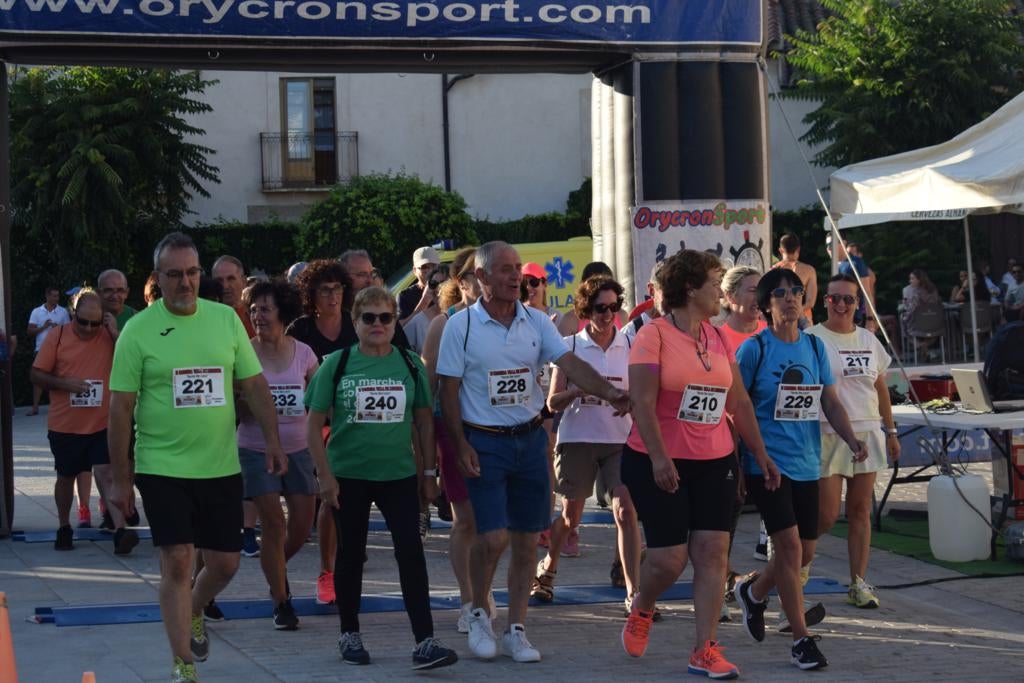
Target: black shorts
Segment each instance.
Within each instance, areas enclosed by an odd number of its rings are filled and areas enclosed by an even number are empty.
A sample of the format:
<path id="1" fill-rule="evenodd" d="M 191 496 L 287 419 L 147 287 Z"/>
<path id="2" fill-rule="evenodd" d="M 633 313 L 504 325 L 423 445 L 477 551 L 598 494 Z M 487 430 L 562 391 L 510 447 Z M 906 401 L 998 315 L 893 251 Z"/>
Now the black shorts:
<path id="1" fill-rule="evenodd" d="M 805 481 L 794 481 L 783 475 L 779 488 L 774 491 L 769 491 L 765 488 L 763 475 L 746 475 L 747 488 L 764 521 L 767 532 L 771 535 L 794 526 L 798 526 L 799 538 L 807 540 L 816 540 L 818 536 L 819 480 Z"/>
<path id="2" fill-rule="evenodd" d="M 732 454 L 711 460 L 673 460 L 679 474 L 679 486 L 675 493 L 664 492 L 655 482 L 649 456 L 624 445 L 621 469 L 622 481 L 627 487 L 643 527 L 648 547 L 667 547 L 686 544 L 690 531 L 705 530 L 729 532 L 731 526 L 739 476 L 736 457 Z"/>
<path id="3" fill-rule="evenodd" d="M 239 552 L 242 547 L 241 529 L 243 524 L 242 501 L 243 484 L 241 474 L 209 479 L 191 479 L 141 473 L 136 475 L 135 483 L 140 492 L 155 546 L 190 544 L 202 549 L 227 552 Z"/>
<path id="4" fill-rule="evenodd" d="M 83 472 L 90 472 L 93 466 L 110 464 L 106 429 L 90 434 L 77 434 L 48 431 L 48 438 L 55 465 L 56 472 L 63 477 L 74 477 Z"/>

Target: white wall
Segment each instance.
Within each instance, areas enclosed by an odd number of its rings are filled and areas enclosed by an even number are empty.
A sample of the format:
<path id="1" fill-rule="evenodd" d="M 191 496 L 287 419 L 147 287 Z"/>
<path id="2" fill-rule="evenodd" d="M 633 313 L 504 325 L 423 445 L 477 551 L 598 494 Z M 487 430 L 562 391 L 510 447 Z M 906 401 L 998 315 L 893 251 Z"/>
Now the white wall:
<path id="1" fill-rule="evenodd" d="M 821 167 L 811 164 L 812 179 L 801 156 L 800 149 L 810 162 L 818 148 L 809 148 L 805 143 L 796 141 L 786 125 L 787 119 L 796 136 L 802 136 L 807 128 L 802 122 L 803 116 L 817 108 L 818 103 L 792 100 L 782 100 L 782 113 L 777 100 L 768 100 L 769 122 L 770 191 L 772 207 L 778 210 L 791 210 L 818 203 L 815 188 L 826 188 L 830 174 L 836 169 Z"/>
<path id="2" fill-rule="evenodd" d="M 462 194 L 474 215 L 495 219 L 517 218 L 527 213 L 564 210 L 568 193 L 580 186 L 589 167 L 589 106 L 589 75 L 478 75 L 454 85 L 449 97 L 452 188 Z M 311 204 L 325 195 L 306 192 L 266 193 L 261 190 L 259 132 L 280 132 L 279 79 L 303 74 L 240 72 L 204 72 L 204 77 L 220 80 L 205 93 L 215 111 L 192 120 L 207 132 L 200 142 L 217 150 L 211 161 L 220 169 L 221 184 L 208 187 L 212 197 L 194 200 L 192 223 L 218 219 L 248 220 L 251 207 L 277 207 L 284 216 L 296 215 L 298 204 Z M 359 173 L 402 171 L 443 187 L 442 76 L 433 74 L 336 74 L 337 130 L 358 132 Z"/>

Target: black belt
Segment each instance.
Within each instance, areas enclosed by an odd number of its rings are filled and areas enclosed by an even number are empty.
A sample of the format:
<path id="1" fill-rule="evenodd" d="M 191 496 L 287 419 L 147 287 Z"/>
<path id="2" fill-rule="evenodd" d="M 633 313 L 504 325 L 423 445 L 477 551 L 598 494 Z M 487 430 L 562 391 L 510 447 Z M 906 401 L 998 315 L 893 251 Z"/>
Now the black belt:
<path id="1" fill-rule="evenodd" d="M 543 422 L 543 416 L 539 414 L 528 422 L 512 426 L 491 426 L 479 425 L 471 422 L 463 421 L 463 426 L 467 428 L 487 433 L 505 436 L 517 436 L 525 434 L 541 426 Z"/>

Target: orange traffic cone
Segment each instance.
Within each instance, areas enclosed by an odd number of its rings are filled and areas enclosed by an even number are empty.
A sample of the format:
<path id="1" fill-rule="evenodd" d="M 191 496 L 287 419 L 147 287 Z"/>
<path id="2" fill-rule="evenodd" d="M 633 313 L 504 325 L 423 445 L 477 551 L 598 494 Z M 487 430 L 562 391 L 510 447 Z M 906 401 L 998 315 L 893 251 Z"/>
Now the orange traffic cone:
<path id="1" fill-rule="evenodd" d="M 17 675 L 6 594 L 0 591 L 0 681 L 16 683 L 18 679 Z"/>

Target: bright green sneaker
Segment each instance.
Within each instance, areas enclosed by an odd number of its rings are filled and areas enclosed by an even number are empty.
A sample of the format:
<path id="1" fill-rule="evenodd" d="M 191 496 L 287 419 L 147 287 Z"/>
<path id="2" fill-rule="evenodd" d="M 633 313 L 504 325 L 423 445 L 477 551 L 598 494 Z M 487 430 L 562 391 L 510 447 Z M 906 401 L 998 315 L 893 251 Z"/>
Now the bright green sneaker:
<path id="1" fill-rule="evenodd" d="M 199 679 L 196 673 L 194 664 L 190 663 L 185 663 L 181 658 L 177 657 L 174 660 L 174 666 L 172 672 L 171 683 L 198 683 Z"/>
<path id="2" fill-rule="evenodd" d="M 848 595 L 847 602 L 859 608 L 876 608 L 880 606 L 880 601 L 874 593 L 875 588 L 858 576 L 850 585 Z"/>
<path id="3" fill-rule="evenodd" d="M 206 661 L 209 655 L 209 641 L 205 629 L 205 623 L 203 613 L 201 612 L 197 615 L 192 615 L 191 620 L 191 627 L 190 648 L 194 660 L 200 662 Z"/>

